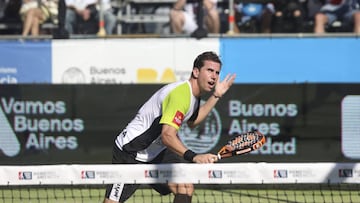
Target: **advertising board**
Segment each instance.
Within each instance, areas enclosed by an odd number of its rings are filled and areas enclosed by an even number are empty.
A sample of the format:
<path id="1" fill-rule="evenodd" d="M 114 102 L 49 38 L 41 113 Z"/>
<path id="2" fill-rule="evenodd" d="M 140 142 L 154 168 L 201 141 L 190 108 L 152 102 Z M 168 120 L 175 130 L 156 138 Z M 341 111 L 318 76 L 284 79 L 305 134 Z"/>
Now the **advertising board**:
<path id="1" fill-rule="evenodd" d="M 64 83 L 69 84 L 111 84 L 154 83 L 166 83 L 189 78 L 195 57 L 203 51 L 213 51 L 218 53 L 219 47 L 218 39 L 213 38 L 201 40 L 181 38 L 166 38 L 164 39 L 122 39 L 96 40 L 80 40 L 58 41 L 53 41 L 53 69 L 52 80 L 54 84 L 60 84 Z"/>
<path id="2" fill-rule="evenodd" d="M 51 41 L 0 41 L 0 84 L 12 84 L 35 83 L 52 83 L 51 74 L 52 69 L 51 62 L 52 61 L 51 54 Z"/>
<path id="3" fill-rule="evenodd" d="M 348 143 L 350 131 L 353 140 L 358 142 L 360 127 L 357 119 L 348 119 L 352 116 L 356 118 L 358 111 L 349 112 L 348 104 L 343 104 L 350 98 L 358 98 L 360 94 L 360 84 L 295 84 L 291 85 L 279 84 L 266 85 L 262 84 L 250 84 L 246 85 L 235 85 L 221 99 L 203 123 L 193 130 L 183 125 L 179 132 L 179 137 L 187 147 L 199 153 L 211 152 L 215 153 L 232 137 L 252 129 L 257 129 L 266 135 L 267 141 L 263 147 L 253 153 L 224 160 L 224 162 L 345 162 L 358 160 L 359 149 Z M 118 134 L 133 117 L 145 100 L 162 85 L 153 85 L 142 85 L 0 85 L 0 162 L 4 164 L 21 164 L 25 159 L 27 164 L 82 163 L 110 163 L 113 141 Z M 351 99 L 350 107 L 360 106 L 358 99 Z M 343 110 L 347 112 L 344 118 Z"/>

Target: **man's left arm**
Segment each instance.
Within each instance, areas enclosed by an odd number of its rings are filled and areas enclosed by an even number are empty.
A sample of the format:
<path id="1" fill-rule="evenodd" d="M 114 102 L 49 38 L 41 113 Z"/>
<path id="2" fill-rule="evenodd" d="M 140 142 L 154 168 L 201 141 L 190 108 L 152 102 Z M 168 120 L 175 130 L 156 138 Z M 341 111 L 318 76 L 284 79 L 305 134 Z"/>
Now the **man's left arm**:
<path id="1" fill-rule="evenodd" d="M 192 122 L 188 123 L 189 127 L 194 127 L 202 122 L 214 107 L 218 101 L 228 90 L 232 85 L 235 79 L 236 75 L 232 74 L 233 75 L 228 74 L 221 83 L 219 80 L 218 80 L 213 93 L 205 103 L 200 106 L 198 115 L 196 119 Z"/>

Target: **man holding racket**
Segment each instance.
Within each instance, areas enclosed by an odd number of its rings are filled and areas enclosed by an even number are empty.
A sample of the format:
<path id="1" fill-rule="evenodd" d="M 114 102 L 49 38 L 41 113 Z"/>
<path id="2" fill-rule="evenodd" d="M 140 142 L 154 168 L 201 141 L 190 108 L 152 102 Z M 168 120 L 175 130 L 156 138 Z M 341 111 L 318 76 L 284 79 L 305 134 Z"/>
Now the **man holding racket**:
<path id="1" fill-rule="evenodd" d="M 180 81 L 168 84 L 163 87 L 154 93 L 152 97 L 141 107 L 134 118 L 116 138 L 113 151 L 113 164 L 138 164 L 149 163 L 153 164 L 166 163 L 184 163 L 188 162 L 201 163 L 213 163 L 219 160 L 217 155 L 209 153 L 205 154 L 197 154 L 186 148 L 179 138 L 177 133 L 181 125 L 186 122 L 190 127 L 194 127 L 203 121 L 222 96 L 226 93 L 233 83 L 235 79 L 235 75 L 227 75 L 222 82 L 219 78 L 222 63 L 218 55 L 213 52 L 204 52 L 195 58 L 190 78 L 185 81 Z M 150 186 L 163 195 L 174 193 L 174 203 L 191 203 L 192 196 L 194 189 L 193 184 L 182 184 L 171 183 L 167 184 L 154 184 Z M 119 202 L 123 203 L 135 192 L 139 185 L 118 183 L 107 186 L 104 203 L 115 202 Z M 212 94 L 205 103 L 200 105 L 200 97 L 208 93 Z"/>

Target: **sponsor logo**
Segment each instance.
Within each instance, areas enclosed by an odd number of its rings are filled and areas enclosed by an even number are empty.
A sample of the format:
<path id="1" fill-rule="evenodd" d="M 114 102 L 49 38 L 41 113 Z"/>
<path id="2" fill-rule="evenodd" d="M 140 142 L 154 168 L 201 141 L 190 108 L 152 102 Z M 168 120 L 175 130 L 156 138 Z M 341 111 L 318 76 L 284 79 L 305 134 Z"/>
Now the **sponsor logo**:
<path id="1" fill-rule="evenodd" d="M 11 67 L 0 67 L 0 84 L 17 84 L 18 82 L 17 74 L 18 72 L 17 68 Z"/>
<path id="2" fill-rule="evenodd" d="M 18 179 L 21 180 L 31 180 L 32 178 L 32 172 L 28 171 L 24 172 L 19 171 L 21 172 L 18 172 Z"/>
<path id="3" fill-rule="evenodd" d="M 81 179 L 95 179 L 95 171 L 81 171 Z"/>
<path id="4" fill-rule="evenodd" d="M 162 73 L 160 70 L 152 68 L 138 68 L 137 71 L 137 77 L 136 79 L 137 83 L 168 83 L 177 81 L 182 80 L 186 80 L 191 73 L 190 71 L 174 70 L 170 68 L 166 68 Z"/>
<path id="5" fill-rule="evenodd" d="M 61 81 L 62 83 L 73 84 L 81 84 L 85 83 L 102 84 L 110 84 L 123 83 L 123 78 L 121 78 L 121 76 L 125 76 L 126 72 L 125 68 L 117 67 L 105 67 L 92 66 L 85 68 L 71 67 L 64 71 L 62 75 Z"/>
<path id="6" fill-rule="evenodd" d="M 123 186 L 123 184 L 114 184 L 110 194 L 109 197 L 109 199 L 116 201 L 119 201 Z"/>
<path id="7" fill-rule="evenodd" d="M 6 117 L 4 112 L 0 105 L 0 149 L 6 156 L 11 157 L 16 156 L 20 151 L 20 144 L 16 135 Z"/>
<path id="8" fill-rule="evenodd" d="M 218 112 L 214 107 L 202 123 L 194 128 L 190 128 L 186 123 L 183 123 L 180 128 L 178 133 L 179 137 L 186 147 L 197 153 L 204 153 L 208 152 L 214 148 L 217 144 L 220 139 L 221 135 L 221 129 L 222 129 L 220 117 Z"/>
<path id="9" fill-rule="evenodd" d="M 281 123 L 275 122 L 252 121 L 252 118 L 263 118 L 260 120 L 267 118 L 283 118 L 296 118 L 298 114 L 298 104 L 292 103 L 269 103 L 265 104 L 257 103 L 245 103 L 239 100 L 231 99 L 233 100 L 229 100 L 229 112 L 228 116 L 233 118 L 230 123 L 228 132 L 229 136 L 237 135 L 255 129 L 259 129 L 263 134 L 267 136 L 267 142 L 258 150 L 254 150 L 249 154 L 277 155 L 297 155 L 297 138 L 285 133 L 284 135 L 287 139 L 278 139 L 283 137 L 281 130 Z"/>
<path id="10" fill-rule="evenodd" d="M 70 67 L 72 68 L 68 68 L 63 74 L 62 79 L 62 83 L 71 84 L 81 83 L 85 83 L 85 75 L 82 71 L 82 70 L 76 67 Z"/>
<path id="11" fill-rule="evenodd" d="M 276 178 L 287 178 L 288 176 L 288 171 L 286 170 L 274 170 L 273 173 L 273 177 Z"/>
<path id="12" fill-rule="evenodd" d="M 360 135 L 360 95 L 346 95 L 343 99 L 341 105 L 341 143 L 342 147 L 341 148 L 343 153 L 345 157 L 356 160 L 360 160 L 360 147 L 359 149 Z"/>
<path id="13" fill-rule="evenodd" d="M 148 178 L 158 178 L 159 176 L 159 171 L 157 170 L 145 170 L 145 177 Z"/>
<path id="14" fill-rule="evenodd" d="M 172 122 L 176 124 L 178 126 L 180 126 L 184 118 L 184 114 L 182 112 L 178 111 L 177 111 L 174 117 Z"/>
<path id="15" fill-rule="evenodd" d="M 72 134 L 76 133 L 81 133 L 85 128 L 83 119 L 79 118 L 66 117 L 67 109 L 66 102 L 61 100 L 52 101 L 48 100 L 44 101 L 36 100 L 18 100 L 13 97 L 0 97 L 0 149 L 5 156 L 12 157 L 16 156 L 20 153 L 21 147 L 18 137 L 18 133 L 25 136 L 24 150 L 38 150 L 40 151 L 47 150 L 53 147 L 58 150 L 73 150 L 77 149 L 78 145 L 77 137 Z M 65 134 L 71 134 L 70 136 L 63 135 Z"/>
<path id="16" fill-rule="evenodd" d="M 208 173 L 208 177 L 211 178 L 222 178 L 222 171 L 220 170 L 209 170 Z"/>
<path id="17" fill-rule="evenodd" d="M 339 169 L 339 174 L 338 172 L 339 177 L 344 178 L 349 177 L 353 177 L 353 170 L 351 169 Z"/>

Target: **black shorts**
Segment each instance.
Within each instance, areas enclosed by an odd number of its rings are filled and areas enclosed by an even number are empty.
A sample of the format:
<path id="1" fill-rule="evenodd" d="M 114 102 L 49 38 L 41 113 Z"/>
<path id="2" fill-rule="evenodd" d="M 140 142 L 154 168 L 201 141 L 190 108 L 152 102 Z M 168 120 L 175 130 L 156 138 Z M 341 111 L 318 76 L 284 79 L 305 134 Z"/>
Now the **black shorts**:
<path id="1" fill-rule="evenodd" d="M 107 185 L 106 190 L 105 197 L 112 200 L 124 203 L 128 198 L 135 193 L 135 191 L 141 186 L 138 184 L 127 184 L 119 183 L 115 184 Z M 151 164 L 168 163 L 190 163 L 185 160 L 180 156 L 170 150 L 166 149 L 160 153 L 155 159 L 147 163 Z M 117 146 L 114 146 L 113 153 L 112 163 L 115 164 L 146 164 L 146 163 L 135 160 L 133 155 L 126 152 L 121 151 Z M 171 193 L 171 192 L 167 184 L 150 184 L 150 186 L 162 195 L 166 195 Z"/>

